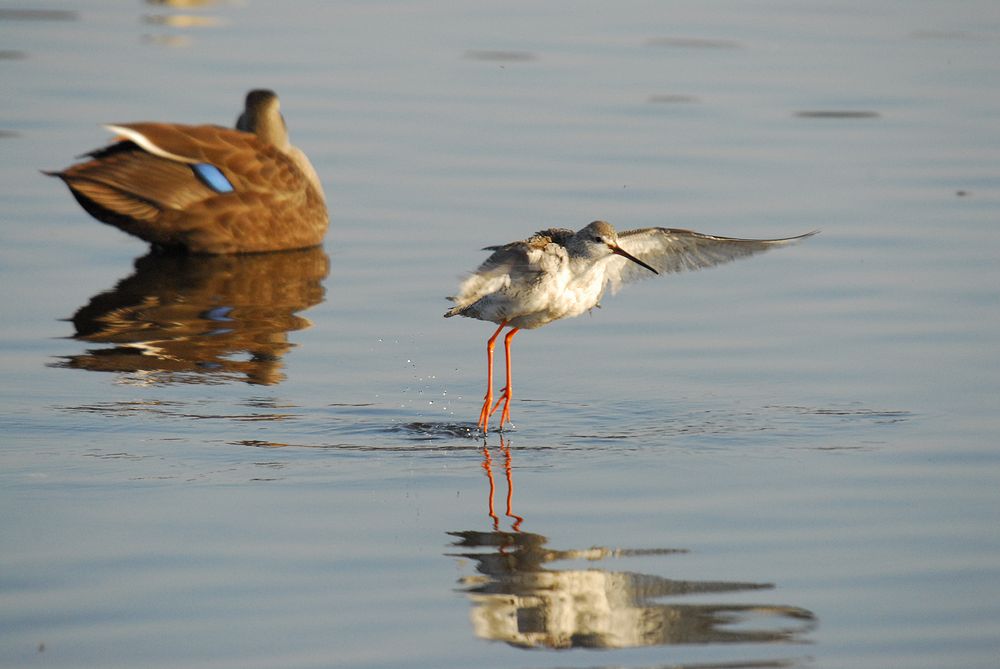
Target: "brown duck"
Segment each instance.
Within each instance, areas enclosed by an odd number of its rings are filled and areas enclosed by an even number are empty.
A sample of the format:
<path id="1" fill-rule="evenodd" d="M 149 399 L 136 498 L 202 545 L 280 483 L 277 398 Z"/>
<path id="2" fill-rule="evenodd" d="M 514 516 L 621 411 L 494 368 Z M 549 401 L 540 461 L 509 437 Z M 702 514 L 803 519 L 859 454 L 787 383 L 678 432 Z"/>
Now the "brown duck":
<path id="1" fill-rule="evenodd" d="M 253 90 L 247 94 L 245 109 L 236 123 L 236 130 L 213 125 L 188 125 L 147 122 L 106 125 L 120 140 L 85 155 L 91 159 L 50 175 L 62 178 L 83 208 L 94 217 L 161 248 L 205 254 L 248 253 L 304 248 L 320 244 L 328 226 L 325 198 L 318 176 L 305 154 L 290 143 L 276 93 L 268 90 Z"/>

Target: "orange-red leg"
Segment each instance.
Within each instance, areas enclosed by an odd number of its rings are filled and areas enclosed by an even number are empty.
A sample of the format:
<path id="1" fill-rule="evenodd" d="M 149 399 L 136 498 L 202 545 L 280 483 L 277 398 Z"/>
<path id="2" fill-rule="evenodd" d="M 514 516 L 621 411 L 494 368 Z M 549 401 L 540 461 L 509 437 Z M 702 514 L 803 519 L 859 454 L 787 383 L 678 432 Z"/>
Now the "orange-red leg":
<path id="1" fill-rule="evenodd" d="M 503 409 L 498 430 L 502 431 L 504 423 L 510 423 L 509 407 L 512 396 L 511 359 L 510 345 L 513 336 L 521 329 L 516 327 L 509 330 L 504 340 L 505 350 L 506 383 L 501 397 L 491 409 L 487 418 L 493 414 L 503 402 Z"/>
<path id="2" fill-rule="evenodd" d="M 506 321 L 503 321 L 487 342 L 487 356 L 488 360 L 487 375 L 487 389 L 477 425 L 485 434 L 488 430 L 488 421 L 493 412 L 491 408 L 493 396 L 492 386 L 493 376 L 494 350 L 495 342 L 500 333 L 506 325 Z"/>

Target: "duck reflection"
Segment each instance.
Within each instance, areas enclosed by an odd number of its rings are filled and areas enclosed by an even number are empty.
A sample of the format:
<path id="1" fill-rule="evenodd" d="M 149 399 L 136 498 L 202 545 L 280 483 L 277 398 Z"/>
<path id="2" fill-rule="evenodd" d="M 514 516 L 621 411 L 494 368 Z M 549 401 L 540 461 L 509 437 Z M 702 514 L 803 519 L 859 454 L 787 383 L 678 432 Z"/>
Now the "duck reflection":
<path id="1" fill-rule="evenodd" d="M 459 585 L 472 602 L 471 620 L 477 636 L 528 649 L 546 648 L 555 649 L 580 648 L 606 649 L 659 645 L 800 642 L 817 624 L 811 611 L 794 606 L 718 601 L 724 594 L 728 600 L 733 593 L 772 589 L 774 584 L 749 582 L 674 580 L 654 575 L 598 568 L 554 570 L 547 565 L 559 561 L 598 561 L 636 556 L 660 556 L 688 552 L 683 549 L 616 549 L 600 547 L 562 550 L 547 547 L 547 536 L 518 530 L 524 519 L 513 514 L 510 503 L 513 493 L 509 445 L 502 445 L 508 484 L 507 516 L 514 519 L 513 531 L 500 531 L 492 500 L 494 489 L 491 472 L 489 513 L 495 527 L 491 533 L 473 530 L 449 532 L 462 552 L 448 554 L 473 561 L 477 575 L 462 578 Z M 483 466 L 489 473 L 493 465 L 487 448 Z M 685 602 L 676 600 L 697 597 L 697 601 Z M 706 595 L 717 601 L 708 603 Z M 670 602 L 656 601 L 668 597 Z"/>
<path id="2" fill-rule="evenodd" d="M 65 357 L 54 366 L 141 375 L 143 383 L 209 383 L 241 380 L 251 384 L 272 385 L 284 380 L 281 358 L 294 345 L 288 341 L 288 332 L 307 328 L 311 322 L 296 314 L 324 300 L 323 280 L 329 272 L 329 259 L 320 246 L 299 251 L 249 255 L 199 256 L 150 253 L 135 262 L 135 272 L 110 290 L 96 295 L 71 318 L 76 330 L 75 339 L 109 346 Z"/>

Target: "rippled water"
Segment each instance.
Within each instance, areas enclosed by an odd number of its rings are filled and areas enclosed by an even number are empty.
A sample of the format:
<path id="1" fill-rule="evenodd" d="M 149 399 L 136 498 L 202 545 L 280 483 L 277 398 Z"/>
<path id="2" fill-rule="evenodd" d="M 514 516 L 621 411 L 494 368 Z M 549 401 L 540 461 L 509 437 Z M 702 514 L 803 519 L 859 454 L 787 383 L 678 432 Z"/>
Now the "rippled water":
<path id="1" fill-rule="evenodd" d="M 1000 419 L 1000 288 L 998 211 L 1000 15 L 992 3 L 473 3 L 111 3 L 96 1 L 0 6 L 0 148 L 2 323 L 0 331 L 0 666 L 427 667 L 994 667 L 1000 654 Z M 107 141 L 100 123 L 139 120 L 233 123 L 246 89 L 277 89 L 295 142 L 310 154 L 329 197 L 333 222 L 323 249 L 237 258 L 166 258 L 83 213 L 58 181 L 40 175 Z M 734 236 L 786 236 L 821 228 L 822 234 L 790 249 L 714 269 L 630 285 L 591 314 L 520 334 L 514 342 L 514 430 L 482 441 L 472 434 L 485 384 L 485 342 L 492 324 L 441 317 L 460 278 L 486 257 L 479 249 L 553 226 L 577 228 L 599 217 L 626 228 L 666 225 Z"/>

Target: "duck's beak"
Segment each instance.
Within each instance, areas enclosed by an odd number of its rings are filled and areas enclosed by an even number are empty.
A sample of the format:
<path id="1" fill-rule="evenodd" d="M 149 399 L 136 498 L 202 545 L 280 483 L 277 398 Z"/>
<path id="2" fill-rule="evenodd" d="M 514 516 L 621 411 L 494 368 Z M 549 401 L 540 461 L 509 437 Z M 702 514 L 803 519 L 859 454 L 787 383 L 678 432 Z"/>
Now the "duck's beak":
<path id="1" fill-rule="evenodd" d="M 659 274 L 658 271 L 648 264 L 630 254 L 617 245 L 609 244 L 609 248 L 612 253 L 623 257 L 649 270 L 655 274 Z"/>

